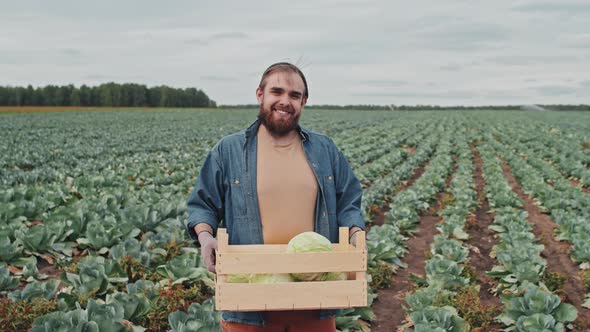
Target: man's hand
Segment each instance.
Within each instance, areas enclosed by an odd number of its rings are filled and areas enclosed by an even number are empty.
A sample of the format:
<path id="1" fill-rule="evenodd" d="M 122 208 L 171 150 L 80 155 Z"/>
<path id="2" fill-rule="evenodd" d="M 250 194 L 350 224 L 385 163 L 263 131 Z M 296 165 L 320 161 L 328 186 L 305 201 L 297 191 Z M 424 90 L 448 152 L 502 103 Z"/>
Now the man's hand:
<path id="1" fill-rule="evenodd" d="M 198 234 L 198 240 L 201 246 L 201 253 L 203 261 L 207 268 L 209 272 L 215 273 L 217 242 L 217 241 L 208 231 L 203 231 Z"/>
<path id="2" fill-rule="evenodd" d="M 358 227 L 352 227 L 350 230 L 351 237 L 350 235 L 349 239 L 349 243 L 356 247 L 357 237 L 359 233 L 359 231 L 362 231 L 362 229 Z"/>

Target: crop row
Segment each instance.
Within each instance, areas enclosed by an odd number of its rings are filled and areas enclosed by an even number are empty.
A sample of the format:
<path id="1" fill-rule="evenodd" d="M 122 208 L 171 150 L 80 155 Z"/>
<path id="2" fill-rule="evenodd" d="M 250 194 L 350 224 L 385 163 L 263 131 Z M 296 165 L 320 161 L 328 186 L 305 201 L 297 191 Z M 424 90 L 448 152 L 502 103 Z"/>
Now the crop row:
<path id="1" fill-rule="evenodd" d="M 497 279 L 496 293 L 501 294 L 504 308 L 499 320 L 511 330 L 524 331 L 537 331 L 545 329 L 560 331 L 564 329 L 564 325 L 575 320 L 577 313 L 576 309 L 570 304 L 562 303 L 559 297 L 549 291 L 542 281 L 546 268 L 546 262 L 540 255 L 545 246 L 538 244 L 527 218 L 527 212 L 522 210 L 523 203 L 514 192 L 504 176 L 500 162 L 491 146 L 485 144 L 479 147 L 483 162 L 484 177 L 487 183 L 486 194 L 494 213 L 494 223 L 490 228 L 498 233 L 499 241 L 492 249 L 491 255 L 496 259 L 499 265 L 494 266 L 488 274 Z"/>

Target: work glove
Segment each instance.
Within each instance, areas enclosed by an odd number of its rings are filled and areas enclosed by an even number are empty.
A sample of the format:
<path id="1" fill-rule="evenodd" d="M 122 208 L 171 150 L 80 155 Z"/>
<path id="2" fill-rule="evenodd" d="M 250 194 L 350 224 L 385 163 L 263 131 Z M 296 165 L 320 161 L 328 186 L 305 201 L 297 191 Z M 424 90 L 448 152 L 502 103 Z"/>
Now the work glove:
<path id="1" fill-rule="evenodd" d="M 349 244 L 353 245 L 354 247 L 358 246 L 356 245 L 357 241 L 357 236 L 359 236 L 360 230 L 359 228 L 358 231 L 356 229 L 354 232 L 350 237 L 349 240 Z M 367 247 L 365 242 L 365 250 L 367 250 Z"/>
<path id="2" fill-rule="evenodd" d="M 216 259 L 217 241 L 209 232 L 203 231 L 198 234 L 198 240 L 201 246 L 201 255 L 204 263 L 209 272 L 215 273 L 216 271 L 215 267 L 216 263 Z"/>

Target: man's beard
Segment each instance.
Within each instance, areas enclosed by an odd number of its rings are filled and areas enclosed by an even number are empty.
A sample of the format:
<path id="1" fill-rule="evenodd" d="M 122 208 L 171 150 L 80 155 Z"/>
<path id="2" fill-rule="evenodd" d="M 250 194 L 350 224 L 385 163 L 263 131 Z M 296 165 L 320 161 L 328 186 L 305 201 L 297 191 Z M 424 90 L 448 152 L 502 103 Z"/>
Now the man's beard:
<path id="1" fill-rule="evenodd" d="M 272 106 L 267 110 L 264 109 L 263 103 L 261 103 L 258 116 L 261 122 L 273 136 L 284 136 L 296 128 L 298 124 L 300 113 L 296 115 L 292 114 L 288 119 L 275 119 L 272 109 Z"/>

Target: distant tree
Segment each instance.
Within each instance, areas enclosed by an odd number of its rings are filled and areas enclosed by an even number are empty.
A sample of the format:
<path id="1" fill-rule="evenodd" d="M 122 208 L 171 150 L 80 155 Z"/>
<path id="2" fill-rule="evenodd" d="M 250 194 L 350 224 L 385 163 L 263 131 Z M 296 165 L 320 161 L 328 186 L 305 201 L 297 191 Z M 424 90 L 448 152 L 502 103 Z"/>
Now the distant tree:
<path id="1" fill-rule="evenodd" d="M 70 95 L 70 105 L 68 106 L 81 106 L 81 99 L 80 90 L 78 89 L 72 89 Z"/>
<path id="2" fill-rule="evenodd" d="M 79 96 L 80 106 L 90 106 L 91 104 L 91 90 L 88 86 L 84 85 L 82 85 L 79 89 Z"/>

